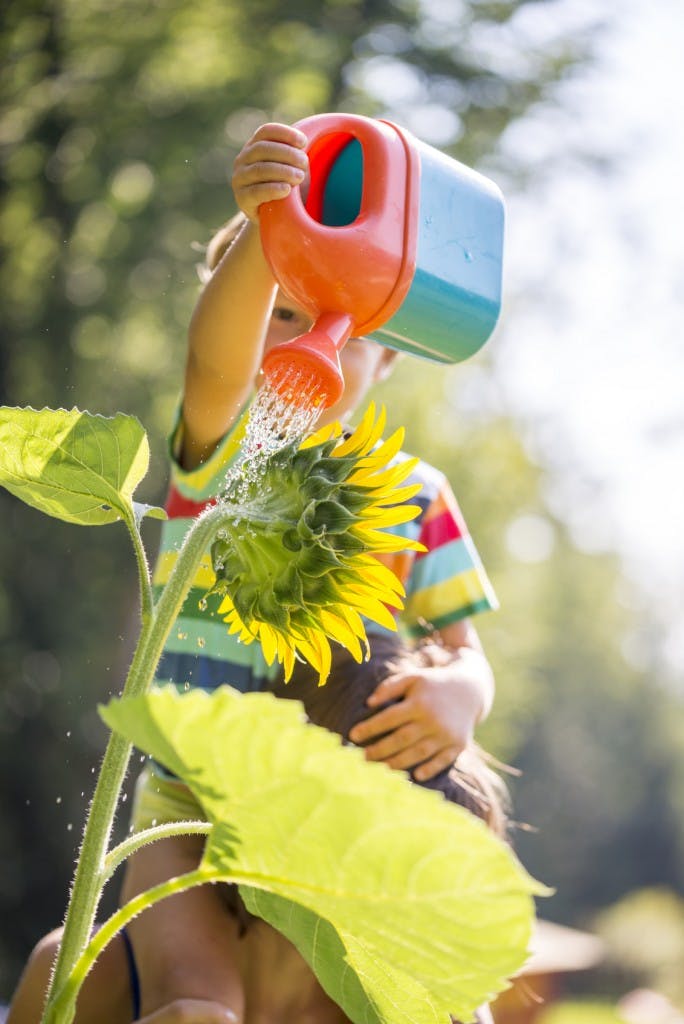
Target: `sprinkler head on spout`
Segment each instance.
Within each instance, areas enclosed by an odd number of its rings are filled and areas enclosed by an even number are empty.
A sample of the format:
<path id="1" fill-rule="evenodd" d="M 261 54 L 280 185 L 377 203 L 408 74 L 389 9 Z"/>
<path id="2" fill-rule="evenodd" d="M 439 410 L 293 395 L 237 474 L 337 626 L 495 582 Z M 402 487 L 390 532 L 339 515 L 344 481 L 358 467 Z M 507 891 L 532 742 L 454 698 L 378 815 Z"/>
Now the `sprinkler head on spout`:
<path id="1" fill-rule="evenodd" d="M 320 316 L 309 332 L 276 346 L 266 355 L 263 365 L 264 374 L 273 388 L 294 405 L 314 404 L 322 408 L 328 408 L 338 401 L 344 390 L 344 380 L 340 366 L 339 352 L 350 336 L 354 325 L 353 317 L 342 313 L 326 313 Z"/>

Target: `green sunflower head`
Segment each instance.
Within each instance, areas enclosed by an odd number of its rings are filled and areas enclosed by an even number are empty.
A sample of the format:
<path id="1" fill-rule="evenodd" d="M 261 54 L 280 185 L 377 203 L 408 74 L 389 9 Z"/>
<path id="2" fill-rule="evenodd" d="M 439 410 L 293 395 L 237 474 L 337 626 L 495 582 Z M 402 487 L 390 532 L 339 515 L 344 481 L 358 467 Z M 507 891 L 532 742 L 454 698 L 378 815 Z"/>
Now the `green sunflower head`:
<path id="1" fill-rule="evenodd" d="M 422 546 L 387 532 L 385 528 L 414 518 L 420 507 L 405 503 L 420 486 L 401 486 L 418 460 L 405 460 L 389 466 L 401 445 L 404 433 L 398 430 L 385 443 L 379 443 L 385 421 L 383 409 L 377 418 L 372 403 L 357 429 L 345 439 L 338 423 L 325 427 L 299 445 L 292 444 L 259 460 L 258 471 L 238 481 L 239 501 L 228 491 L 223 500 L 228 505 L 235 503 L 235 519 L 213 543 L 211 554 L 216 579 L 212 591 L 223 598 L 219 611 L 243 642 L 259 641 L 269 664 L 276 658 L 284 664 L 286 679 L 291 675 L 295 657 L 303 657 L 318 670 L 320 682 L 326 681 L 330 666 L 330 639 L 340 642 L 360 661 L 368 649 L 362 616 L 396 629 L 394 616 L 387 608 L 401 609 L 404 590 L 396 577 L 373 554 Z"/>

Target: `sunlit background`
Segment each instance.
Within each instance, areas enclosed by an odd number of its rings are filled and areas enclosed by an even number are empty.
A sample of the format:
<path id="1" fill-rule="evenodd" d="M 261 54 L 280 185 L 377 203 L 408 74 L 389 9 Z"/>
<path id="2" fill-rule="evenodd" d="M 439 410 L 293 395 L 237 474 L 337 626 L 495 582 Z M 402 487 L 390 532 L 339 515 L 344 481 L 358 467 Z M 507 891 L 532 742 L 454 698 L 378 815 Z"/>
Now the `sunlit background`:
<path id="1" fill-rule="evenodd" d="M 505 303 L 500 323 L 487 349 L 465 366 L 443 369 L 406 360 L 382 391 L 394 422 L 409 424 L 409 445 L 448 473 L 503 604 L 478 624 L 498 677 L 498 701 L 480 739 L 494 755 L 523 773 L 508 779 L 514 803 L 514 843 L 527 867 L 557 891 L 539 906 L 544 918 L 601 938 L 601 957 L 581 971 L 556 965 L 552 1004 L 526 1003 L 524 1020 L 580 1024 L 621 1019 L 659 1024 L 653 1002 L 644 1018 L 624 997 L 637 988 L 655 989 L 684 1011 L 684 685 L 684 358 L 679 336 L 684 304 L 681 185 L 684 16 L 679 0 L 627 0 L 611 6 L 577 0 L 308 0 L 235 2 L 162 0 L 142 7 L 131 0 L 31 3 L 12 0 L 4 20 L 1 139 L 3 165 L 0 398 L 4 404 L 58 405 L 137 414 L 149 431 L 154 457 L 144 499 L 162 500 L 166 475 L 164 440 L 178 396 L 187 323 L 198 288 L 195 266 L 212 231 L 234 211 L 227 175 L 236 151 L 259 122 L 337 109 L 388 117 L 498 181 L 507 198 Z M 135 632 L 135 569 L 117 527 L 87 531 L 43 519 L 3 494 L 0 503 L 0 736 L 0 1000 L 8 998 L 31 944 L 62 916 L 78 836 L 105 734 L 95 712 L 97 702 L 119 688 Z"/>

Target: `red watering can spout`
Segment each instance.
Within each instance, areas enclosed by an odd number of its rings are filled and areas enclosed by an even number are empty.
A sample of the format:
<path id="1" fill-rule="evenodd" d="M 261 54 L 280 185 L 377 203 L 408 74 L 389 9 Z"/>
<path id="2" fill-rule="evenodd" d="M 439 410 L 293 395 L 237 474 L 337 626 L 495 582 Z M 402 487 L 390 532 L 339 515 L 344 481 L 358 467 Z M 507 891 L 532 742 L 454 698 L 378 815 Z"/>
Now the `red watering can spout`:
<path id="1" fill-rule="evenodd" d="M 352 333 L 354 321 L 350 315 L 341 313 L 323 313 L 308 332 L 293 339 L 275 346 L 265 357 L 263 365 L 264 373 L 271 386 L 290 402 L 301 405 L 305 397 L 317 406 L 325 408 L 335 404 L 343 393 L 344 385 L 339 356 L 339 352 Z"/>

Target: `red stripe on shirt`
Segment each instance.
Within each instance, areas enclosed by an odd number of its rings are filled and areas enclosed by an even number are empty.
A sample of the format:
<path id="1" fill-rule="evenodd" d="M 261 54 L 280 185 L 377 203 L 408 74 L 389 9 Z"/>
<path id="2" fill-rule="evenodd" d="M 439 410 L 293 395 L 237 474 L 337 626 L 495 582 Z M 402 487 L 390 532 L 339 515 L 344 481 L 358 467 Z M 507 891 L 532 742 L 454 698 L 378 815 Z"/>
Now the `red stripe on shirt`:
<path id="1" fill-rule="evenodd" d="M 172 485 L 169 491 L 165 507 L 169 519 L 182 518 L 194 518 L 210 505 L 215 504 L 216 498 L 212 498 L 199 502 L 194 501 L 185 497 Z"/>
<path id="2" fill-rule="evenodd" d="M 446 510 L 439 515 L 424 522 L 418 540 L 427 547 L 427 552 L 417 552 L 416 558 L 418 559 L 452 541 L 460 539 L 463 535 L 450 510 Z"/>

